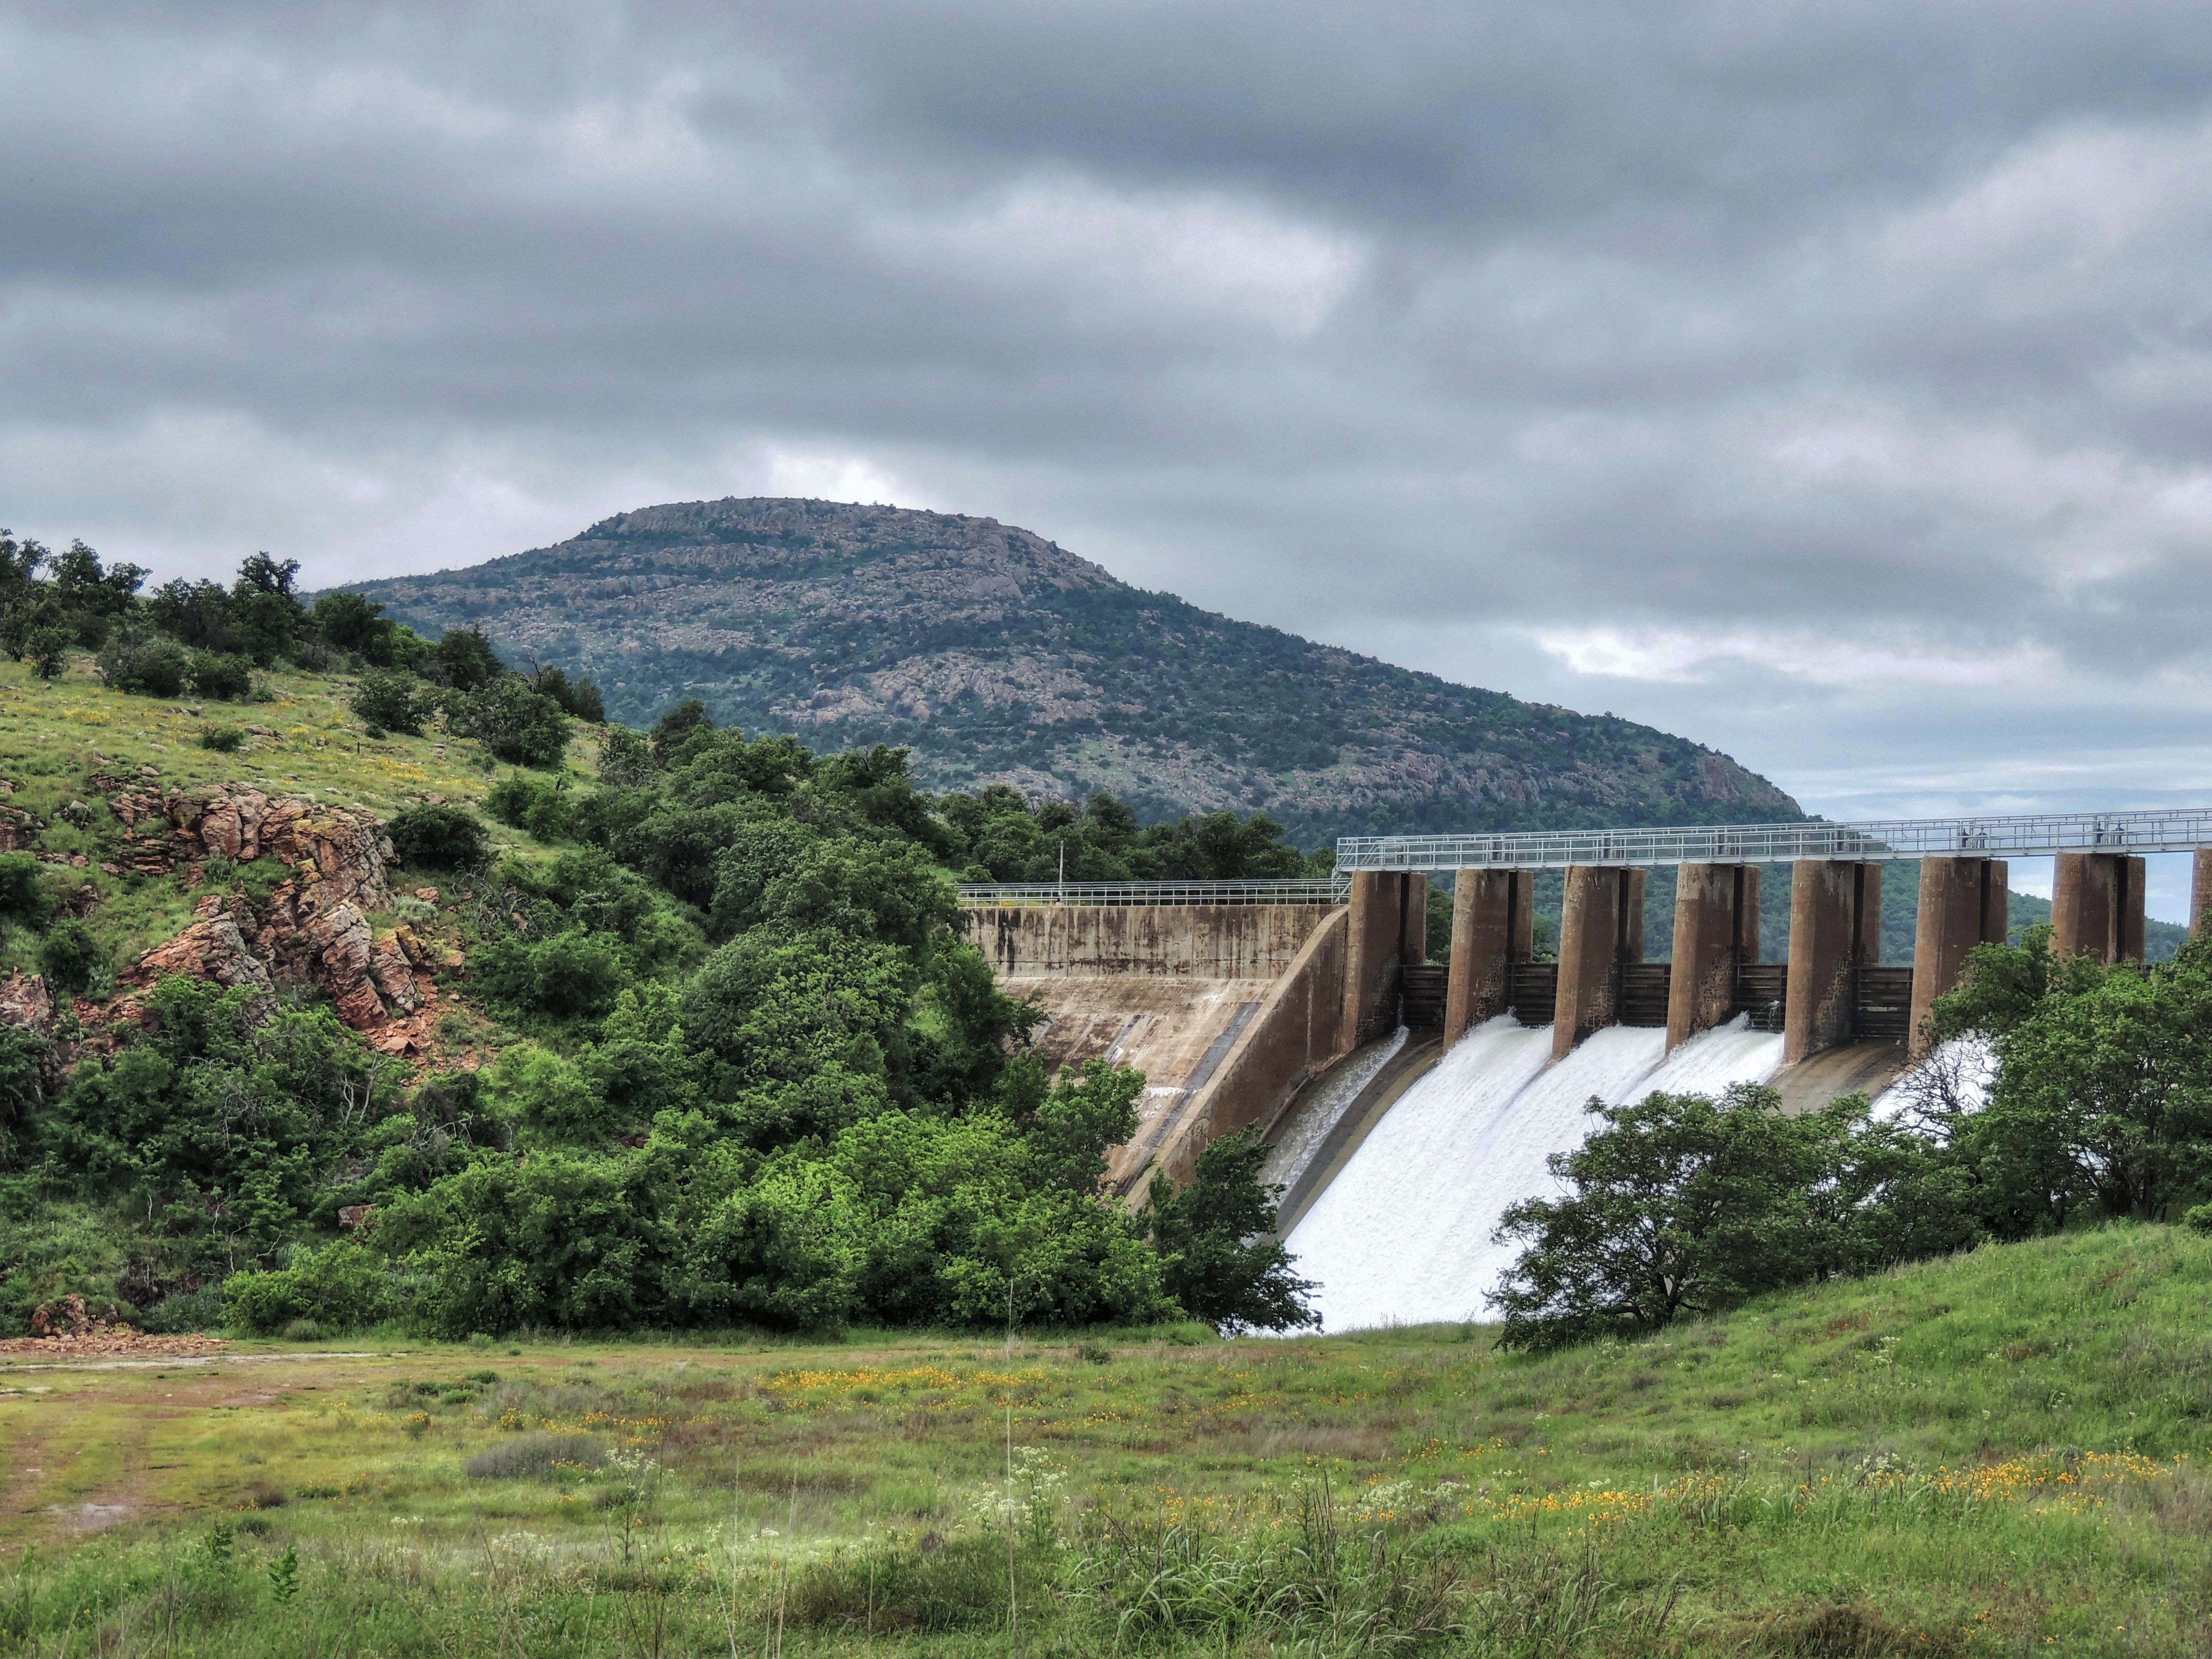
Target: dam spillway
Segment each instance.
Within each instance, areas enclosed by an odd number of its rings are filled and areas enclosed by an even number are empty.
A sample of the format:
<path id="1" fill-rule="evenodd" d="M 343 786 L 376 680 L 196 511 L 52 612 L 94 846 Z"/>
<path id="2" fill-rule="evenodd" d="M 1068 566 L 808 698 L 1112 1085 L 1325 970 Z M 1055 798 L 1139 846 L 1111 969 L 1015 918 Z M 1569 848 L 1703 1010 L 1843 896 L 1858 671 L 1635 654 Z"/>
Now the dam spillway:
<path id="1" fill-rule="evenodd" d="M 1492 1317 L 1485 1301 L 1518 1250 L 1491 1241 L 1504 1211 L 1520 1200 L 1558 1192 L 1546 1160 L 1580 1145 L 1595 1124 L 1588 1102 L 1628 1104 L 1658 1091 L 1714 1094 L 1735 1083 L 1765 1083 L 1782 1065 L 1783 1037 L 1751 1029 L 1742 1018 L 1701 1034 L 1668 1054 L 1664 1030 L 1620 1025 L 1598 1030 L 1554 1064 L 1553 1031 L 1500 1016 L 1473 1029 L 1395 1102 L 1297 1221 L 1287 1240 L 1299 1275 L 1318 1285 L 1313 1302 L 1328 1330 Z"/>

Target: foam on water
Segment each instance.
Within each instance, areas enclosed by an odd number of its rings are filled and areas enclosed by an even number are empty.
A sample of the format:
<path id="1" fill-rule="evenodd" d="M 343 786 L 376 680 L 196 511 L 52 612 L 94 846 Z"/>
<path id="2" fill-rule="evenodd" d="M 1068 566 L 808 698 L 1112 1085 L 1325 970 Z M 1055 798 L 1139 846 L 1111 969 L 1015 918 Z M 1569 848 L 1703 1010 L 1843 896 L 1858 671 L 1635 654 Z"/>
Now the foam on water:
<path id="1" fill-rule="evenodd" d="M 1401 1025 L 1391 1038 L 1372 1044 L 1355 1055 L 1327 1079 L 1310 1101 L 1300 1103 L 1292 1119 L 1282 1126 L 1259 1173 L 1263 1182 L 1291 1188 L 1300 1179 L 1358 1097 L 1406 1044 L 1410 1031 Z"/>
<path id="2" fill-rule="evenodd" d="M 1589 1101 L 1626 1102 L 1657 1091 L 1713 1093 L 1734 1082 L 1765 1082 L 1780 1065 L 1782 1038 L 1750 1031 L 1741 1020 L 1694 1038 L 1665 1060 L 1663 1030 L 1614 1026 L 1596 1032 L 1557 1065 L 1547 1065 L 1552 1031 L 1522 1028 L 1506 1017 L 1476 1028 L 1398 1100 L 1304 1217 L 1288 1241 L 1300 1275 L 1318 1284 L 1313 1301 L 1328 1330 L 1486 1317 L 1486 1297 L 1518 1253 L 1515 1247 L 1492 1244 L 1490 1236 L 1507 1206 L 1527 1197 L 1557 1194 L 1546 1159 L 1579 1145 L 1591 1128 Z"/>

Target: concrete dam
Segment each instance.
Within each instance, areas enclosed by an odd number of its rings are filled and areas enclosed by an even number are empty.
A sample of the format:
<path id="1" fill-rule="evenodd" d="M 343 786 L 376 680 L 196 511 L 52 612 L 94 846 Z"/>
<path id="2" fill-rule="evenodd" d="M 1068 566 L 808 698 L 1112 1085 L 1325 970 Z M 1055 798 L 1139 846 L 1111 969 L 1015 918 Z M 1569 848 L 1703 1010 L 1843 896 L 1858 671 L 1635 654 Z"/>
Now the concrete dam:
<path id="1" fill-rule="evenodd" d="M 1271 1145 L 1267 1177 L 1285 1186 L 1280 1224 L 1328 1328 L 1475 1318 L 1513 1254 L 1489 1240 L 1508 1205 L 1553 1189 L 1545 1161 L 1586 1136 L 1589 1100 L 1626 1104 L 1656 1091 L 1712 1093 L 1735 1083 L 1772 1083 L 1793 1112 L 1856 1091 L 1878 1093 L 1907 1067 L 1931 1002 L 1958 982 L 1973 946 L 2004 939 L 2009 857 L 2054 858 L 2053 950 L 2110 962 L 2142 955 L 2144 854 L 2195 852 L 2194 917 L 2212 903 L 2212 811 L 1444 836 L 1350 838 L 1340 842 L 1335 877 L 1322 881 L 963 886 L 972 935 L 1010 992 L 1036 995 L 1048 1015 L 1035 1042 L 1048 1068 L 1101 1057 L 1146 1073 L 1139 1133 L 1111 1156 L 1109 1186 L 1136 1202 L 1155 1168 L 1181 1182 L 1214 1137 L 1256 1124 Z M 1880 960 L 1884 866 L 1903 860 L 1920 865 L 1913 961 Z M 1644 960 L 1645 872 L 1665 863 L 1676 871 L 1672 960 Z M 1790 866 L 1788 960 L 1759 961 L 1762 866 Z M 1536 959 L 1533 883 L 1540 868 L 1563 872 L 1564 899 L 1556 961 Z M 1439 872 L 1452 876 L 1453 922 L 1449 962 L 1426 960 L 1427 881 Z"/>

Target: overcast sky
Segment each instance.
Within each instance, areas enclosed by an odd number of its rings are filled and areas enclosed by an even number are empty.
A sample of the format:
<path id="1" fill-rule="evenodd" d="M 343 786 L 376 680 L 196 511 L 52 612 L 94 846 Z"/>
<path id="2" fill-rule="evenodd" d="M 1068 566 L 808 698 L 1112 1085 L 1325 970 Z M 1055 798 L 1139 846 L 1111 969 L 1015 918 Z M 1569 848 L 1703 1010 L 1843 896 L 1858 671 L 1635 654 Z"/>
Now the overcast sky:
<path id="1" fill-rule="evenodd" d="M 562 538 L 615 510 L 727 494 L 802 493 L 988 514 L 1030 527 L 1143 585 L 1483 686 L 1646 720 L 1723 748 L 1831 814 L 2212 799 L 2212 21 L 2201 3 L 1582 4 L 834 3 L 365 5 L 362 3 L 0 4 L 0 525 L 183 574 L 224 572 L 257 547 L 301 559 L 313 583 L 471 562 Z M 2181 915 L 2180 872 L 2164 871 L 2153 911 Z"/>

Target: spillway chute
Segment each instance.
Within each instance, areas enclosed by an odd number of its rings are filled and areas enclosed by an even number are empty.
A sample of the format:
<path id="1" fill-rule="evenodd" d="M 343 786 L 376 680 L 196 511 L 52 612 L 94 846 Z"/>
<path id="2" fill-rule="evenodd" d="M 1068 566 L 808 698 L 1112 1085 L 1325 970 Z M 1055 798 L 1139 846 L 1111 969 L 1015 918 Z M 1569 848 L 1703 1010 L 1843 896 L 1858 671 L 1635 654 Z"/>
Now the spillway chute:
<path id="1" fill-rule="evenodd" d="M 1547 1158 L 1580 1145 L 1594 1125 L 1589 1103 L 1626 1103 L 1659 1091 L 1715 1095 L 1732 1084 L 1769 1081 L 1781 1064 L 1782 1037 L 1754 1030 L 1741 1018 L 1665 1053 L 1663 1030 L 1620 1025 L 1599 1030 L 1553 1065 L 1550 1028 L 1524 1028 L 1505 1017 L 1475 1028 L 1403 1093 L 1297 1221 L 1287 1239 L 1300 1275 L 1317 1284 L 1314 1304 L 1328 1330 L 1486 1318 L 1486 1297 L 1516 1255 L 1516 1248 L 1491 1242 L 1505 1209 L 1525 1198 L 1557 1194 Z"/>

